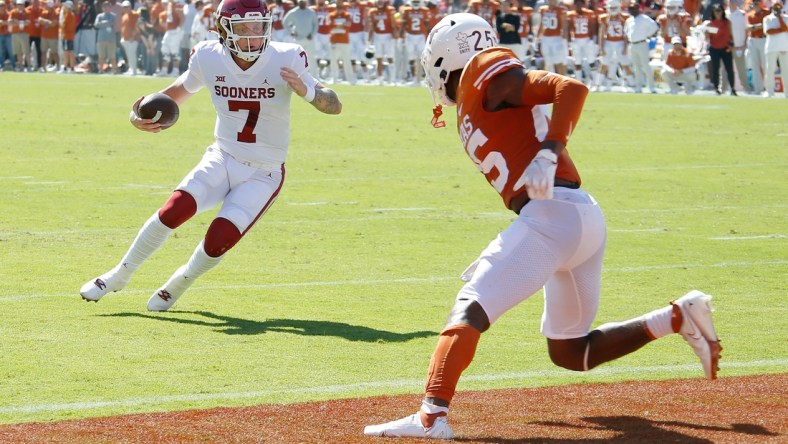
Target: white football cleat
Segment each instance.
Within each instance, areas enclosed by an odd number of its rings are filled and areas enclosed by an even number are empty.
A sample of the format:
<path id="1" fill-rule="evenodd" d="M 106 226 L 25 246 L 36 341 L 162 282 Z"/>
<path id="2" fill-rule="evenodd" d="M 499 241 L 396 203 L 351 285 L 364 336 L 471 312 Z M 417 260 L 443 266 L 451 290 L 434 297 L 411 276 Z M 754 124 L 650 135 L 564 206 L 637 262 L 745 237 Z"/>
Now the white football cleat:
<path id="1" fill-rule="evenodd" d="M 187 278 L 184 274 L 187 265 L 182 265 L 167 282 L 150 297 L 146 307 L 150 311 L 167 311 L 183 294 L 191 285 L 193 280 Z"/>
<path id="2" fill-rule="evenodd" d="M 693 290 L 672 303 L 681 310 L 683 320 L 679 333 L 689 344 L 700 359 L 707 378 L 711 380 L 715 380 L 722 348 L 713 324 L 712 315 L 713 309 L 710 303 L 712 297 L 697 290 Z"/>
<path id="3" fill-rule="evenodd" d="M 96 302 L 108 293 L 118 291 L 124 288 L 130 279 L 131 274 L 122 269 L 122 265 L 119 265 L 106 273 L 88 282 L 81 287 L 80 292 L 82 299 L 89 302 Z"/>
<path id="4" fill-rule="evenodd" d="M 385 437 L 408 437 L 434 439 L 451 439 L 454 433 L 448 424 L 446 416 L 438 417 L 430 428 L 425 428 L 422 424 L 419 412 L 401 419 L 382 424 L 367 426 L 363 429 L 366 436 Z"/>

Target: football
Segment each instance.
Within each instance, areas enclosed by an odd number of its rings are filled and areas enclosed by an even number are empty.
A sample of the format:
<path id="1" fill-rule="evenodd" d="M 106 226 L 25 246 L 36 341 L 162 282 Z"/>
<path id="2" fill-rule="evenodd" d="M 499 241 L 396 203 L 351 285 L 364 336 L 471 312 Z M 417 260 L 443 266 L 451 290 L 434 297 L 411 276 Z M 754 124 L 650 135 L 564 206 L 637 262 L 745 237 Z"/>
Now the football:
<path id="1" fill-rule="evenodd" d="M 145 96 L 140 103 L 138 109 L 138 114 L 141 118 L 150 119 L 161 124 L 161 129 L 167 129 L 177 122 L 179 115 L 179 108 L 176 102 L 171 98 L 165 94 L 161 93 L 157 93 Z"/>

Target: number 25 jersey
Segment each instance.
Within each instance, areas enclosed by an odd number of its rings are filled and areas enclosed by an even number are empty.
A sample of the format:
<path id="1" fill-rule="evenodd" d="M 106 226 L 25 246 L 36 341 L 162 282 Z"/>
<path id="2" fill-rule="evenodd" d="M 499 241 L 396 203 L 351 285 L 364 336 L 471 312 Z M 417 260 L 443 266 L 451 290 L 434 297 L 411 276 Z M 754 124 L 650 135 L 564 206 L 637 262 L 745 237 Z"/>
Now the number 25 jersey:
<path id="1" fill-rule="evenodd" d="M 214 134 L 216 146 L 241 161 L 285 163 L 290 137 L 290 102 L 292 90 L 280 75 L 280 67 L 288 67 L 300 74 L 305 84 L 314 86 L 317 82 L 307 71 L 307 54 L 300 45 L 288 43 L 270 42 L 266 50 L 248 70 L 242 70 L 233 60 L 230 51 L 218 41 L 205 41 L 197 44 L 192 51 L 188 71 L 184 73 L 183 85 L 192 94 L 204 87 L 208 89 L 217 114 Z"/>
<path id="2" fill-rule="evenodd" d="M 542 142 L 546 140 L 566 143 L 579 118 L 587 91 L 585 85 L 570 78 L 543 71 L 527 71 L 522 96 L 523 105 L 491 112 L 484 110 L 484 99 L 491 80 L 509 69 L 523 69 L 523 65 L 514 53 L 506 48 L 494 47 L 479 52 L 469 61 L 464 70 L 457 91 L 457 124 L 459 134 L 468 155 L 485 177 L 501 196 L 507 208 L 511 208 L 510 204 L 513 197 L 525 192 L 525 187 L 515 190 L 514 185 L 524 173 L 525 169 L 541 148 Z M 558 157 L 556 177 L 580 185 L 580 177 L 566 149 Z M 549 102 L 553 104 L 553 122 L 550 116 Z"/>

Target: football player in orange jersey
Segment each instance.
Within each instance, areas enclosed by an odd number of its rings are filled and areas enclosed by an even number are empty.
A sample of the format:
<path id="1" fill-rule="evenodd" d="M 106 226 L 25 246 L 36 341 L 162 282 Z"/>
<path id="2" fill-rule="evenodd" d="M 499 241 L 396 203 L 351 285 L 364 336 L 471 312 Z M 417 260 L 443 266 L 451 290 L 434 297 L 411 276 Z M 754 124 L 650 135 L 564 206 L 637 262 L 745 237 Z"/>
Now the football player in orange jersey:
<path id="1" fill-rule="evenodd" d="M 366 33 L 368 24 L 367 19 L 367 10 L 370 6 L 369 2 L 360 0 L 351 0 L 346 6 L 347 11 L 351 16 L 350 39 L 350 56 L 354 75 L 358 78 L 360 75 L 365 81 L 369 79 L 368 67 L 365 61 L 366 39 Z"/>
<path id="2" fill-rule="evenodd" d="M 572 55 L 575 65 L 575 77 L 579 80 L 582 78 L 581 73 L 585 75 L 586 84 L 591 84 L 591 64 L 595 61 L 597 52 L 595 42 L 597 26 L 597 18 L 595 12 L 586 8 L 584 0 L 574 0 L 575 9 L 567 13 L 567 17 L 569 24 L 569 32 Z"/>
<path id="3" fill-rule="evenodd" d="M 495 27 L 495 19 L 497 12 L 500 8 L 500 3 L 495 0 L 472 0 L 468 2 L 467 12 L 481 16 L 483 18 L 491 24 L 491 26 Z"/>
<path id="4" fill-rule="evenodd" d="M 606 4 L 607 12 L 599 17 L 599 53 L 601 60 L 601 66 L 597 74 L 595 85 L 592 90 L 600 90 L 608 86 L 608 73 L 611 67 L 614 74 L 619 64 L 626 74 L 627 80 L 630 84 L 634 83 L 634 78 L 627 52 L 624 30 L 624 24 L 630 16 L 622 12 L 620 0 L 609 0 Z"/>
<path id="5" fill-rule="evenodd" d="M 544 308 L 541 331 L 546 338 L 549 355 L 554 364 L 574 371 L 585 371 L 630 353 L 659 337 L 680 332 L 699 356 L 707 378 L 714 379 L 721 349 L 712 321 L 709 296 L 697 291 L 691 291 L 670 305 L 624 322 L 606 323 L 590 331 L 599 303 L 602 266 L 606 236 L 605 218 L 595 200 L 580 187 L 580 177 L 565 147 L 579 119 L 588 91 L 585 85 L 571 78 L 540 70 L 527 71 L 512 50 L 496 46 L 495 32 L 486 21 L 472 14 L 451 14 L 438 23 L 429 34 L 422 59 L 431 91 L 443 105 L 456 105 L 458 133 L 468 156 L 500 195 L 507 208 L 518 214 L 518 218 L 495 239 L 463 274 L 466 283 L 460 291 L 431 359 L 425 395 L 419 412 L 396 421 L 365 427 L 364 434 L 373 436 L 449 439 L 454 435 L 446 420 L 459 378 L 472 361 L 481 335 L 503 314 L 544 287 Z"/>
<path id="6" fill-rule="evenodd" d="M 379 84 L 384 84 L 384 70 L 387 65 L 389 68 L 389 81 L 393 83 L 394 77 L 394 41 L 396 25 L 394 16 L 395 12 L 394 8 L 388 5 L 387 0 L 377 0 L 375 7 L 370 9 L 368 15 L 370 24 L 368 41 L 374 44 L 377 61 L 377 76 Z"/>
<path id="7" fill-rule="evenodd" d="M 402 20 L 401 33 L 404 40 L 405 56 L 408 62 L 408 70 L 414 85 L 419 83 L 423 77 L 423 73 L 420 65 L 418 61 L 425 43 L 427 34 L 429 21 L 429 12 L 428 8 L 422 5 L 421 0 L 410 0 L 410 5 L 406 5 L 402 10 Z"/>
<path id="8" fill-rule="evenodd" d="M 567 73 L 566 62 L 568 58 L 567 38 L 568 32 L 566 13 L 565 8 L 559 4 L 559 0 L 548 0 L 548 5 L 540 7 L 539 11 L 541 18 L 541 25 L 538 33 L 540 50 L 544 60 L 545 69 L 551 71 L 564 75 Z"/>
<path id="9" fill-rule="evenodd" d="M 665 13 L 658 16 L 656 20 L 660 26 L 660 30 L 663 42 L 662 55 L 663 62 L 666 58 L 668 53 L 673 50 L 671 40 L 676 36 L 680 37 L 684 46 L 687 42 L 687 38 L 689 34 L 692 20 L 689 14 L 683 10 L 684 0 L 665 0 Z"/>

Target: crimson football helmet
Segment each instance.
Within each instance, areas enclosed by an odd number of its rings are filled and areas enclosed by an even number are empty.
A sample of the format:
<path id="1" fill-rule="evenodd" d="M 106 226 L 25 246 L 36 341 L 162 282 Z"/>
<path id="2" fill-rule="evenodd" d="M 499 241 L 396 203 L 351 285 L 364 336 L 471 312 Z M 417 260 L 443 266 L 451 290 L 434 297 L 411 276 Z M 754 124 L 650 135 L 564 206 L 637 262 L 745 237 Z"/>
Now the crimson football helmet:
<path id="1" fill-rule="evenodd" d="M 272 19 L 271 14 L 264 0 L 223 0 L 219 5 L 216 12 L 217 31 L 221 41 L 230 51 L 241 59 L 250 62 L 255 61 L 266 49 L 271 39 L 272 25 Z"/>

